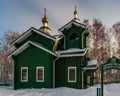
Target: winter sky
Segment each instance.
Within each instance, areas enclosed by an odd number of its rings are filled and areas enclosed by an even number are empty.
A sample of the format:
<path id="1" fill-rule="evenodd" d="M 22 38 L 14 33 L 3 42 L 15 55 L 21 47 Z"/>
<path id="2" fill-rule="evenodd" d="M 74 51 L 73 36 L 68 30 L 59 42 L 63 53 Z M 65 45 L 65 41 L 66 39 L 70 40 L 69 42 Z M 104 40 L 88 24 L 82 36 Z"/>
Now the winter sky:
<path id="1" fill-rule="evenodd" d="M 113 24 L 119 21 L 120 21 L 120 0 L 0 0 L 0 37 L 2 37 L 4 32 L 5 32 L 8 30 L 17 31 L 21 33 L 25 32 L 27 30 L 31 27 L 34 27 L 38 29 L 42 26 L 41 19 L 42 18 L 44 13 L 43 9 L 46 8 L 47 10 L 47 16 L 49 19 L 49 26 L 52 30 L 52 34 L 57 34 L 58 32 L 57 30 L 74 18 L 73 13 L 75 5 L 77 6 L 77 9 L 79 13 L 78 16 L 82 23 L 83 19 L 88 19 L 91 21 L 92 21 L 94 17 L 100 19 L 106 27 L 112 27 Z"/>

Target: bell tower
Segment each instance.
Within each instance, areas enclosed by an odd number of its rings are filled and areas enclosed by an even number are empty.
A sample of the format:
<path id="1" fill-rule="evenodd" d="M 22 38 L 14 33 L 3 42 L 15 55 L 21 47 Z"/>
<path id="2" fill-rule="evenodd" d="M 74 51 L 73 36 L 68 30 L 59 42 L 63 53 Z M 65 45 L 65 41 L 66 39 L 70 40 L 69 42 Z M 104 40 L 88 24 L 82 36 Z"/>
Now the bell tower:
<path id="1" fill-rule="evenodd" d="M 75 5 L 75 9 L 73 13 L 74 13 L 74 17 L 73 20 L 72 20 L 64 26 L 59 29 L 59 30 L 64 36 L 64 49 L 74 48 L 78 48 L 81 49 L 86 48 L 86 38 L 88 35 L 89 34 L 87 28 L 88 30 L 87 26 L 81 23 L 80 24 L 80 19 L 78 17 L 78 13 L 77 8 Z"/>

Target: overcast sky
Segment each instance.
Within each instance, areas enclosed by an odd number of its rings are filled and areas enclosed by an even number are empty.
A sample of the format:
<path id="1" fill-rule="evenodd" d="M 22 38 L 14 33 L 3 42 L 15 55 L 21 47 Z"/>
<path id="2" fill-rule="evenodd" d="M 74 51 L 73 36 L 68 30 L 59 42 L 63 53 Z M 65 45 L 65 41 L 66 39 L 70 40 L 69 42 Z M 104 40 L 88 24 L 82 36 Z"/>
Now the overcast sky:
<path id="1" fill-rule="evenodd" d="M 61 27 L 67 23 L 71 20 L 72 20 L 74 16 L 73 13 L 75 5 L 76 5 L 78 10 L 79 14 L 78 16 L 82 23 L 83 19 L 88 19 L 92 22 L 93 18 L 99 18 L 107 28 L 110 27 L 112 27 L 113 24 L 119 21 L 120 21 L 120 0 L 0 0 L 0 37 L 2 37 L 4 32 L 5 32 L 8 30 L 17 31 L 21 33 L 25 32 L 27 30 L 31 27 L 34 27 L 38 29 L 42 26 L 41 19 L 43 17 L 44 11 L 43 9 L 46 8 L 47 10 L 47 16 L 49 19 L 49 26 L 52 30 L 52 34 L 57 34 L 58 32 L 57 30 Z"/>

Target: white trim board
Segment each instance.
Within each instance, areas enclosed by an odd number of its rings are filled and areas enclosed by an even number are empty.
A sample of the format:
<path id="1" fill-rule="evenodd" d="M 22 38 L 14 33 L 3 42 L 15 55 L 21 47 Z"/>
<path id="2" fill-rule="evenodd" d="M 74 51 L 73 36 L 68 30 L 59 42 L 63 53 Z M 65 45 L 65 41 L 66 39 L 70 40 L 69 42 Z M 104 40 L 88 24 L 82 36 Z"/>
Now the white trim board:
<path id="1" fill-rule="evenodd" d="M 32 31 L 47 38 L 52 40 L 55 41 L 55 38 L 49 35 L 46 34 L 48 33 L 44 33 L 32 27 L 29 29 L 29 30 L 24 33 L 17 39 L 10 44 L 14 45 L 16 43 L 20 43 L 21 42 L 32 34 Z"/>
<path id="2" fill-rule="evenodd" d="M 27 42 L 19 48 L 13 52 L 9 55 L 8 54 L 8 58 L 12 56 L 13 55 L 17 56 L 19 54 L 27 48 L 28 48 L 28 47 L 30 44 L 37 47 L 38 48 L 39 48 L 55 56 L 57 56 L 57 54 L 47 49 L 46 49 L 39 44 L 39 45 L 33 42 L 29 41 Z"/>
<path id="3" fill-rule="evenodd" d="M 81 69 L 85 70 L 96 70 L 98 68 L 96 67 L 85 67 Z"/>

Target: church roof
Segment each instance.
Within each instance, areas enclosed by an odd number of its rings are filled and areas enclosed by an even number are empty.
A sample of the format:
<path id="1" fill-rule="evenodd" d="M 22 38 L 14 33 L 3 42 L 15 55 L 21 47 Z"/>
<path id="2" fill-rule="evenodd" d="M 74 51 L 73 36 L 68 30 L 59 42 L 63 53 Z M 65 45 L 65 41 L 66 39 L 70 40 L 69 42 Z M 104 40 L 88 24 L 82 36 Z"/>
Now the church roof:
<path id="1" fill-rule="evenodd" d="M 44 51 L 49 53 L 50 54 L 55 55 L 53 56 L 57 56 L 57 54 L 50 50 L 49 50 L 42 45 L 34 42 L 29 41 L 27 42 L 19 48 L 14 51 L 10 54 L 9 53 L 8 58 L 12 56 L 13 55 L 17 56 L 19 54 L 31 45 L 32 45 Z"/>
<path id="2" fill-rule="evenodd" d="M 88 65 L 82 69 L 86 70 L 96 70 L 97 68 L 97 60 L 91 60 L 87 62 Z"/>
<path id="3" fill-rule="evenodd" d="M 38 30 L 32 27 L 29 29 L 24 33 L 17 39 L 10 44 L 14 45 L 15 43 L 19 43 L 26 39 L 28 37 L 34 32 L 38 34 L 39 35 L 41 35 L 45 37 L 54 41 L 55 41 L 55 37 L 52 36 L 44 32 Z"/>
<path id="4" fill-rule="evenodd" d="M 80 56 L 84 56 L 86 54 L 87 50 L 87 48 L 82 49 L 76 48 L 70 48 L 70 49 L 59 51 L 56 52 L 60 54 L 60 57 L 67 57 Z"/>
<path id="5" fill-rule="evenodd" d="M 88 66 L 92 66 L 97 65 L 97 60 L 92 60 L 88 61 Z"/>
<path id="6" fill-rule="evenodd" d="M 75 19 L 77 18 L 75 18 L 68 23 L 62 27 L 58 30 L 60 32 L 64 30 L 65 28 L 68 29 L 73 25 L 71 24 L 73 24 L 79 27 L 80 26 L 84 28 L 87 28 L 87 26 L 81 23 L 76 22 Z"/>

